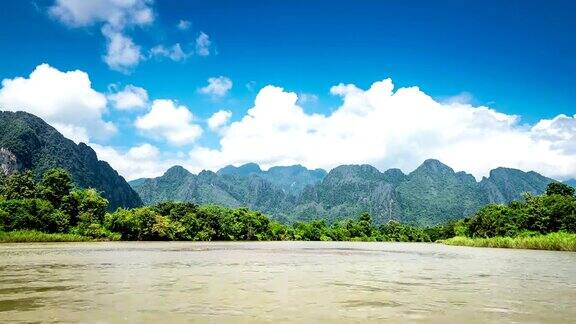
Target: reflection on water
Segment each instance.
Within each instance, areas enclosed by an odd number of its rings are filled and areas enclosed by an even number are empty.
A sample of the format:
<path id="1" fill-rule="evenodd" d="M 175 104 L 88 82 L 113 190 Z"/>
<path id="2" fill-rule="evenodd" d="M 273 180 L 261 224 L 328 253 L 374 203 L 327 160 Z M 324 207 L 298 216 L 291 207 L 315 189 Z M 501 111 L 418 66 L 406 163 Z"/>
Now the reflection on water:
<path id="1" fill-rule="evenodd" d="M 0 319 L 11 322 L 16 321 L 150 322 L 217 321 L 341 321 L 346 322 L 390 320 L 452 322 L 537 322 L 541 321 L 570 322 L 576 318 L 576 253 L 563 252 L 468 248 L 416 243 L 286 242 L 247 243 L 90 243 L 0 244 Z"/>

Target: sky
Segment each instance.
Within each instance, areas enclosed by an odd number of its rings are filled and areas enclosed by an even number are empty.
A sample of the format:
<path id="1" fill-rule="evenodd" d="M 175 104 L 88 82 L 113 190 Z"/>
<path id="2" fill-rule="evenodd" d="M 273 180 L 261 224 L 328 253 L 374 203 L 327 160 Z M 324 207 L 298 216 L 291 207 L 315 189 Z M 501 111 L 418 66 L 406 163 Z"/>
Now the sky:
<path id="1" fill-rule="evenodd" d="M 215 170 L 229 164 L 258 163 L 265 169 L 272 166 L 300 164 L 310 168 L 331 168 L 343 164 L 371 164 L 382 170 L 395 167 L 409 173 L 426 159 L 436 158 L 459 171 L 471 172 L 477 179 L 488 175 L 491 169 L 502 166 L 536 171 L 559 180 L 576 178 L 576 24 L 576 4 L 572 1 L 300 1 L 24 0 L 3 2 L 0 14 L 0 110 L 24 110 L 41 117 L 74 142 L 85 142 L 127 179 L 158 176 L 175 163 L 195 172 L 205 169 Z"/>

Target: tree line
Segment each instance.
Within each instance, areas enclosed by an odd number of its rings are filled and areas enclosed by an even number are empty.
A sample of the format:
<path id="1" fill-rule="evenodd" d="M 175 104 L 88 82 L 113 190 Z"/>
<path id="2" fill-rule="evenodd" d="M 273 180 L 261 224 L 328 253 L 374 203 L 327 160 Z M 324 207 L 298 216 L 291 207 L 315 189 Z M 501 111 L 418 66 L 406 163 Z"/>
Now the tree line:
<path id="1" fill-rule="evenodd" d="M 456 236 L 482 237 L 510 236 L 543 234 L 561 231 L 576 232 L 576 199 L 573 188 L 560 183 L 551 183 L 545 194 L 540 196 L 526 195 L 523 200 L 504 205 L 491 204 L 484 207 L 471 217 L 427 228 L 416 227 L 393 220 L 385 224 L 378 225 L 373 222 L 371 215 L 364 213 L 358 217 L 331 223 L 321 220 L 283 224 L 256 211 L 245 208 L 229 208 L 212 205 L 199 206 L 189 202 L 165 202 L 154 205 L 130 209 L 120 208 L 113 212 L 107 212 L 108 201 L 95 190 L 75 187 L 69 174 L 63 169 L 56 168 L 46 171 L 41 180 L 36 181 L 30 171 L 17 172 L 9 176 L 0 178 L 0 231 L 33 230 L 48 233 L 71 233 L 96 239 L 221 241 L 250 240 L 360 241 L 396 241 L 431 242 Z"/>
<path id="2" fill-rule="evenodd" d="M 462 236 L 476 238 L 531 236 L 559 232 L 576 233 L 576 203 L 575 188 L 559 182 L 551 182 L 543 195 L 534 195 L 525 192 L 521 201 L 513 201 L 508 204 L 490 204 L 483 207 L 471 217 L 449 223 L 438 227 L 440 239 L 452 236 Z"/>

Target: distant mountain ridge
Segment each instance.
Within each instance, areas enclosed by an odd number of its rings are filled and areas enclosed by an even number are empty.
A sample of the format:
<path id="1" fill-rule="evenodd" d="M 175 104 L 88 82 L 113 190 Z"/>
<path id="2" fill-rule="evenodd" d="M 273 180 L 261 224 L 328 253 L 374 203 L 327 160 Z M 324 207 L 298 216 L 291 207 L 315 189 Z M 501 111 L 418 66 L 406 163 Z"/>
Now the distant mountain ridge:
<path id="1" fill-rule="evenodd" d="M 295 196 L 289 194 L 269 181 L 253 173 L 238 173 L 225 171 L 220 175 L 211 171 L 203 171 L 196 175 L 179 166 L 174 166 L 167 170 L 162 177 L 150 179 L 138 179 L 129 183 L 136 184 L 134 188 L 146 204 L 151 204 L 169 200 L 193 202 L 199 204 L 216 204 L 229 207 L 256 206 L 261 210 L 274 215 L 279 218 L 285 218 L 284 211 L 290 209 L 296 202 Z"/>
<path id="2" fill-rule="evenodd" d="M 71 175 L 75 184 L 81 187 L 92 187 L 102 192 L 103 196 L 109 200 L 109 207 L 113 209 L 120 207 L 134 207 L 142 205 L 142 201 L 138 195 L 118 173 L 106 162 L 98 160 L 96 154 L 90 147 L 83 143 L 77 144 L 66 138 L 55 129 L 39 118 L 26 112 L 14 112 L 0 111 L 0 161 L 2 169 L 10 169 L 10 173 L 16 170 L 29 169 L 33 171 L 36 177 L 40 177 L 46 170 L 56 167 L 61 167 L 67 170 Z"/>
<path id="3" fill-rule="evenodd" d="M 504 203 L 521 198 L 522 193 L 541 194 L 552 180 L 537 173 L 507 168 L 498 168 L 491 171 L 489 176 L 478 182 L 473 176 L 464 172 L 456 172 L 448 166 L 437 160 L 429 159 L 407 175 L 398 169 L 390 169 L 382 172 L 370 165 L 344 165 L 336 167 L 327 173 L 321 169 L 309 170 L 302 166 L 275 167 L 263 172 L 255 162 L 236 167 L 230 165 L 215 172 L 203 171 L 197 176 L 180 167 L 172 167 L 161 177 L 150 179 L 139 179 L 130 183 L 146 204 L 155 203 L 167 200 L 190 201 L 198 203 L 214 203 L 232 207 L 244 206 L 262 211 L 282 220 L 290 221 L 316 219 L 336 220 L 355 216 L 364 211 L 370 212 L 378 224 L 394 219 L 413 224 L 432 225 L 448 220 L 469 216 L 485 204 L 492 203 Z"/>
<path id="4" fill-rule="evenodd" d="M 312 185 L 320 181 L 325 177 L 327 173 L 325 170 L 321 169 L 310 170 L 300 165 L 284 166 L 278 166 L 272 167 L 266 171 L 261 170 L 259 166 L 255 163 L 248 163 L 237 167 L 230 165 L 218 170 L 216 173 L 221 176 L 228 175 L 244 176 L 255 175 L 269 181 L 281 189 L 288 193 L 297 194 L 301 192 L 307 185 Z"/>

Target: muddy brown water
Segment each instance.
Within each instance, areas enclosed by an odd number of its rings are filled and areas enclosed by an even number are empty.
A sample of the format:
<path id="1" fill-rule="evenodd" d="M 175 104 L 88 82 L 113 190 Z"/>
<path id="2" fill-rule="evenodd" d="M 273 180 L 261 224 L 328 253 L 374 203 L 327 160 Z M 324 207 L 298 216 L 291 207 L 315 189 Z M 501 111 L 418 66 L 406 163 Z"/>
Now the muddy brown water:
<path id="1" fill-rule="evenodd" d="M 384 321 L 405 322 L 574 322 L 576 318 L 576 253 L 564 252 L 455 247 L 438 244 L 397 243 L 315 242 L 237 242 L 232 243 L 128 242 L 94 243 L 0 244 L 0 322 L 62 321 L 98 323 L 133 322 L 380 322 Z"/>

